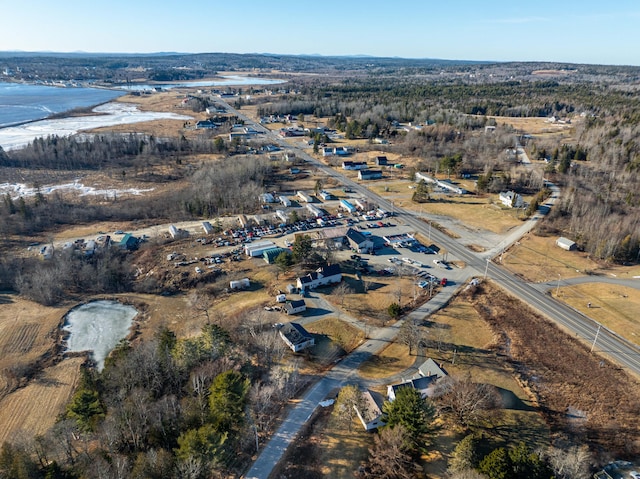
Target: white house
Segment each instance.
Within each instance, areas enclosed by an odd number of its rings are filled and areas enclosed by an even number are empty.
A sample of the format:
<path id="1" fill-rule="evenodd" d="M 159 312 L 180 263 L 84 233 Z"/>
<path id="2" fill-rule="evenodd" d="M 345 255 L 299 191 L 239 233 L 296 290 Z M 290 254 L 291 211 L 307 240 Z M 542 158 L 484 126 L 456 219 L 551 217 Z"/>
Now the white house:
<path id="1" fill-rule="evenodd" d="M 353 161 L 343 161 L 342 165 L 342 169 L 347 170 L 361 170 L 368 169 L 368 166 L 366 161 L 357 162 Z"/>
<path id="2" fill-rule="evenodd" d="M 306 305 L 305 301 L 301 299 L 302 300 L 297 300 L 291 301 L 285 304 L 284 310 L 287 315 L 297 314 L 306 311 Z"/>
<path id="3" fill-rule="evenodd" d="M 507 207 L 511 207 L 520 208 L 524 206 L 524 202 L 522 196 L 517 193 L 513 191 L 508 191 L 499 193 L 499 198 L 503 205 Z"/>
<path id="4" fill-rule="evenodd" d="M 281 196 L 279 197 L 281 204 L 285 207 L 290 207 L 292 203 L 291 204 L 291 200 L 287 197 L 285 196 Z"/>
<path id="5" fill-rule="evenodd" d="M 278 219 L 285 223 L 288 221 L 288 216 L 284 210 L 277 209 L 275 214 Z"/>
<path id="6" fill-rule="evenodd" d="M 260 198 L 261 202 L 266 203 L 273 203 L 275 202 L 275 198 L 273 194 L 269 193 L 264 193 L 260 195 Z"/>
<path id="7" fill-rule="evenodd" d="M 435 385 L 437 381 L 447 376 L 446 372 L 443 368 L 430 358 L 420 366 L 416 375 L 412 378 L 397 384 L 387 386 L 387 396 L 389 401 L 395 400 L 396 394 L 399 389 L 403 387 L 411 387 L 419 392 L 424 397 L 431 397 L 435 391 Z"/>
<path id="8" fill-rule="evenodd" d="M 384 401 L 384 397 L 380 394 L 369 390 L 362 392 L 362 399 L 364 406 L 362 411 L 355 405 L 353 406 L 359 419 L 361 422 L 365 430 L 370 431 L 378 428 L 384 425 L 385 423 L 382 419 L 383 415 L 382 408 Z"/>
<path id="9" fill-rule="evenodd" d="M 338 283 L 342 280 L 342 274 L 339 264 L 330 265 L 324 266 L 304 276 L 297 278 L 297 287 L 303 290 L 310 290 L 320 286 Z"/>
<path id="10" fill-rule="evenodd" d="M 307 210 L 315 217 L 317 218 L 321 217 L 325 215 L 324 212 L 317 207 L 310 203 L 309 202 L 306 206 Z"/>
<path id="11" fill-rule="evenodd" d="M 315 343 L 313 336 L 306 331 L 302 325 L 293 322 L 284 325 L 280 330 L 279 333 L 281 337 L 285 342 L 294 352 L 298 352 L 306 348 L 313 346 Z"/>

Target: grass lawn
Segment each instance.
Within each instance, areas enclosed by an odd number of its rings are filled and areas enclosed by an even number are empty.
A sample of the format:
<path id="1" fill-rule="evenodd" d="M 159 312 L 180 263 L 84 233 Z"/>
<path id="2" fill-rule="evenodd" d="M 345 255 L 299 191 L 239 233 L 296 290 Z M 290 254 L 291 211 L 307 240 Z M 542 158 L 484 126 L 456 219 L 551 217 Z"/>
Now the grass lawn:
<path id="1" fill-rule="evenodd" d="M 614 331 L 635 344 L 640 345 L 640 290 L 632 288 L 605 283 L 586 283 L 588 284 L 574 285 L 560 288 L 560 299 L 579 311 L 599 322 L 606 327 Z M 592 304 L 591 308 L 587 308 L 588 303 Z"/>
<path id="2" fill-rule="evenodd" d="M 373 443 L 373 435 L 365 431 L 357 418 L 355 418 L 350 429 L 334 425 L 335 421 L 330 418 L 325 428 L 319 453 L 321 468 L 324 477 L 339 479 L 351 479 L 361 464 L 365 463 L 368 457 L 368 449 Z"/>
<path id="3" fill-rule="evenodd" d="M 412 366 L 417 356 L 409 356 L 408 346 L 397 343 L 392 343 L 379 353 L 373 356 L 361 365 L 359 372 L 360 376 L 367 379 L 375 379 L 387 377 L 400 372 Z"/>
<path id="4" fill-rule="evenodd" d="M 345 322 L 333 317 L 329 317 L 309 324 L 305 327 L 310 333 L 325 335 L 333 342 L 340 346 L 347 354 L 360 345 L 364 339 L 364 332 Z"/>

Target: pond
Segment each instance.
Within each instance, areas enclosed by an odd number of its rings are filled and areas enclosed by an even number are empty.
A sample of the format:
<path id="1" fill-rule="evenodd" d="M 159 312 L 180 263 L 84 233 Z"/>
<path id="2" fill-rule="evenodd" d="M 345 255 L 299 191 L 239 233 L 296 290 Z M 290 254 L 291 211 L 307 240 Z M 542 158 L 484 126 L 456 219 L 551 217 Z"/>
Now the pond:
<path id="1" fill-rule="evenodd" d="M 69 332 L 67 340 L 67 351 L 72 352 L 90 351 L 99 371 L 103 369 L 105 359 L 120 341 L 128 335 L 134 319 L 138 312 L 134 307 L 115 301 L 105 300 L 100 300 L 87 303 L 72 309 L 67 315 L 63 329 Z"/>

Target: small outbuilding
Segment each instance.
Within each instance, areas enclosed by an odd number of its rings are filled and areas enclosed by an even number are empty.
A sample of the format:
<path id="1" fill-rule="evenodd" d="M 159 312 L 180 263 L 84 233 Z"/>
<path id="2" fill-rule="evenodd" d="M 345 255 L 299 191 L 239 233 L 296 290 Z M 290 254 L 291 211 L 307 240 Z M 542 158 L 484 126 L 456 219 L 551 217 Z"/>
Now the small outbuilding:
<path id="1" fill-rule="evenodd" d="M 302 300 L 296 300 L 288 302 L 284 307 L 284 312 L 289 315 L 296 314 L 306 311 L 306 305 L 305 301 L 301 299 Z"/>
<path id="2" fill-rule="evenodd" d="M 573 251 L 577 249 L 577 244 L 573 241 L 569 239 L 564 237 L 561 237 L 556 240 L 556 245 L 561 248 L 568 251 Z"/>

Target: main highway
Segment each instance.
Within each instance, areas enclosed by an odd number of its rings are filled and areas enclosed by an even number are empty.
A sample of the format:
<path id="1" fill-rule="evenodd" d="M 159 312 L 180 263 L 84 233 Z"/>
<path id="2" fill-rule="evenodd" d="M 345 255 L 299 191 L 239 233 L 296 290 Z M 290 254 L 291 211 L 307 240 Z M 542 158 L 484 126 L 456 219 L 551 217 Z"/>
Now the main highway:
<path id="1" fill-rule="evenodd" d="M 594 351 L 604 353 L 615 362 L 640 377 L 640 348 L 609 330 L 590 318 L 556 300 L 550 295 L 538 290 L 513 274 L 479 254 L 471 251 L 459 242 L 436 229 L 432 228 L 413 213 L 403 209 L 332 168 L 317 160 L 300 148 L 291 145 L 274 132 L 261 125 L 224 102 L 217 100 L 228 110 L 265 135 L 269 140 L 285 149 L 294 150 L 299 157 L 327 176 L 334 179 L 377 204 L 383 209 L 392 212 L 404 222 L 426 237 L 430 235 L 431 239 L 446 248 L 449 253 L 449 257 L 453 256 L 463 262 L 471 269 L 470 276 L 474 274 L 492 279 L 497 284 L 513 295 L 552 320 L 572 334 L 592 344 Z"/>

